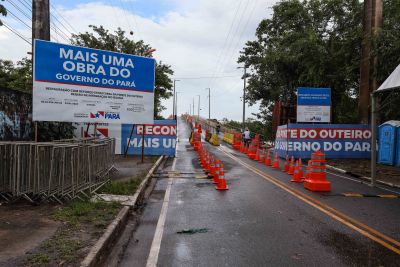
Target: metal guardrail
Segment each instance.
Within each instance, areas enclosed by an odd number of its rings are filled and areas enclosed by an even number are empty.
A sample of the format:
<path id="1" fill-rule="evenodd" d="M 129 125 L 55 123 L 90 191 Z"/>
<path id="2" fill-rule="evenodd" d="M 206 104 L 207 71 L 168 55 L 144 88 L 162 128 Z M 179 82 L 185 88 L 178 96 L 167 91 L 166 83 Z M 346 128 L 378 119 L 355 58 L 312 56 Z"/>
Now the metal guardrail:
<path id="1" fill-rule="evenodd" d="M 8 201 L 12 201 L 20 198 L 24 198 L 30 201 L 45 200 L 56 201 L 62 203 L 63 200 L 85 197 L 93 193 L 109 179 L 108 175 L 110 171 L 114 166 L 115 156 L 114 152 L 115 148 L 115 139 L 108 138 L 102 139 L 92 139 L 80 139 L 60 140 L 47 143 L 25 142 L 0 142 L 0 198 Z"/>

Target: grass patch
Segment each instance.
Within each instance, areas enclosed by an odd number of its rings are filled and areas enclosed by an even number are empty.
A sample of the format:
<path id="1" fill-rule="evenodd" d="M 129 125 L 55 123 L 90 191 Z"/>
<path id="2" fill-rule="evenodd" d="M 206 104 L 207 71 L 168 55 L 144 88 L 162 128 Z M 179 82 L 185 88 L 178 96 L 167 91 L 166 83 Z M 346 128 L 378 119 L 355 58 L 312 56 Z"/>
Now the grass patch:
<path id="1" fill-rule="evenodd" d="M 44 253 L 39 253 L 34 255 L 33 255 L 28 258 L 29 263 L 33 266 L 41 266 L 50 262 L 50 256 Z"/>
<path id="2" fill-rule="evenodd" d="M 128 181 L 110 181 L 99 190 L 100 193 L 110 194 L 121 195 L 133 195 L 136 191 L 143 179 L 137 178 L 136 179 L 132 179 Z"/>
<path id="3" fill-rule="evenodd" d="M 61 221 L 65 222 L 73 226 L 78 226 L 84 223 L 88 223 L 98 227 L 103 227 L 107 225 L 116 215 L 120 208 L 120 204 L 113 202 L 108 203 L 99 201 L 100 202 L 80 201 L 74 201 L 66 206 L 56 211 L 54 218 Z"/>

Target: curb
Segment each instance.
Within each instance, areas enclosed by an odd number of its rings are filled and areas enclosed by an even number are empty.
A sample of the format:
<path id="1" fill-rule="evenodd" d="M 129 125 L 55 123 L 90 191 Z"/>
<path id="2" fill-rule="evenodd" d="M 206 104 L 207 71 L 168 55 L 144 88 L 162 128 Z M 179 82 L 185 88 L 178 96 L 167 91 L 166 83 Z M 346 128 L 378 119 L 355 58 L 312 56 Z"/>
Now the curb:
<path id="1" fill-rule="evenodd" d="M 81 262 L 80 267 L 86 267 L 99 266 L 104 259 L 108 255 L 103 255 L 112 245 L 122 231 L 126 224 L 128 220 L 129 210 L 138 204 L 142 197 L 149 182 L 151 177 L 160 164 L 164 158 L 164 156 L 160 156 L 159 158 L 152 167 L 149 171 L 144 180 L 142 181 L 137 190 L 128 203 L 124 203 L 125 207 L 122 207 L 116 218 L 109 224 L 105 232 L 90 250 L 85 259 Z"/>
<path id="2" fill-rule="evenodd" d="M 326 165 L 327 169 L 338 172 L 340 173 L 349 175 L 355 178 L 361 179 L 366 181 L 371 182 L 371 177 L 368 177 L 364 176 L 341 169 L 330 165 Z M 383 185 L 400 189 L 400 185 L 395 184 L 386 182 L 381 180 L 376 180 L 376 182 Z"/>

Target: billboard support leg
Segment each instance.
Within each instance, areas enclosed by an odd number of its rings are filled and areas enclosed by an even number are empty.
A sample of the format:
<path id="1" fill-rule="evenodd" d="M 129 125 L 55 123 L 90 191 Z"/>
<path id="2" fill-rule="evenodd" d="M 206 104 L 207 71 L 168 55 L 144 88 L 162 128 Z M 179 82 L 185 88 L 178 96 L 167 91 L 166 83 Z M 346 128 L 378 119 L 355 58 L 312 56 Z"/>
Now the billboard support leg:
<path id="1" fill-rule="evenodd" d="M 134 132 L 134 130 L 135 124 L 132 125 L 131 133 L 130 133 L 127 145 L 125 146 L 124 157 L 127 157 L 127 155 L 131 139 Z"/>
<path id="2" fill-rule="evenodd" d="M 94 138 L 96 138 L 97 127 L 97 123 L 94 123 Z"/>
<path id="3" fill-rule="evenodd" d="M 38 142 L 38 123 L 39 122 L 35 121 L 34 128 L 34 138 L 35 142 Z"/>
<path id="4" fill-rule="evenodd" d="M 144 142 L 145 134 L 145 128 L 144 130 L 145 126 L 144 128 L 145 125 L 142 125 L 143 129 L 142 130 L 142 145 L 141 150 L 142 148 L 141 155 L 141 163 L 144 163 L 144 148 L 145 140 Z"/>

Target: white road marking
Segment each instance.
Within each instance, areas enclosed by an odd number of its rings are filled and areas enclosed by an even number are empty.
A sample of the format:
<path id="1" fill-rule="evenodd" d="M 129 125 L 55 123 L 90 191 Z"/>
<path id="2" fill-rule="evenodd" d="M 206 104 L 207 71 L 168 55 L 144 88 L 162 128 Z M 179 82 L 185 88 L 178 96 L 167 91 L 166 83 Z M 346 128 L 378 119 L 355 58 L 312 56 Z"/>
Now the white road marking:
<path id="1" fill-rule="evenodd" d="M 159 219 L 156 228 L 150 251 L 147 261 L 146 267 L 155 267 L 157 266 L 158 258 L 160 250 L 163 233 L 165 224 L 168 207 L 170 195 L 171 187 L 173 179 L 169 177 L 168 181 L 168 185 L 166 190 L 164 199 Z"/>
<path id="2" fill-rule="evenodd" d="M 170 193 L 173 181 L 173 178 L 169 178 L 167 187 L 164 198 L 163 203 L 160 214 L 157 224 L 150 251 L 147 261 L 146 267 L 156 267 L 157 265 L 163 235 L 169 203 Z M 176 168 L 176 163 L 178 155 L 178 148 L 179 144 L 177 142 L 176 151 L 176 155 L 173 161 L 171 169 L 174 172 Z"/>

